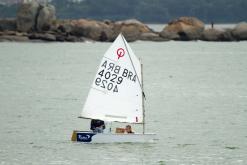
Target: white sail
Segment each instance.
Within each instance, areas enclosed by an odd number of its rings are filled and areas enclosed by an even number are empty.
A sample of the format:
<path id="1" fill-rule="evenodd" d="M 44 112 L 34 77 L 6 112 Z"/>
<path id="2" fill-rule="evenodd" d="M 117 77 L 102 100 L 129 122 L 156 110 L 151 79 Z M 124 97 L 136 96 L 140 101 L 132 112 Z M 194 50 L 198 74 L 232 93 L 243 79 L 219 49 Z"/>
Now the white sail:
<path id="1" fill-rule="evenodd" d="M 121 33 L 106 52 L 101 62 L 93 82 L 83 109 L 80 117 L 95 119 L 100 119 L 106 121 L 113 121 L 133 123 L 143 123 L 142 95 L 141 72 L 141 65 L 139 59 L 135 55 L 125 39 Z"/>

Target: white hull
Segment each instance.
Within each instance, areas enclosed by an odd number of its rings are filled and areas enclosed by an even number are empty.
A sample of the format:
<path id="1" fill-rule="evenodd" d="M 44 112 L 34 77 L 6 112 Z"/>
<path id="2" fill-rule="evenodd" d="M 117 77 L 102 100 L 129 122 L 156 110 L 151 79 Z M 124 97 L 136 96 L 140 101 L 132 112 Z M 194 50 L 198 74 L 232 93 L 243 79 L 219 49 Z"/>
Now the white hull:
<path id="1" fill-rule="evenodd" d="M 104 133 L 100 133 L 96 134 L 91 132 L 81 131 L 74 131 L 72 137 L 72 141 L 82 142 L 87 143 L 150 143 L 154 142 L 156 138 L 156 134 L 149 133 L 145 134 L 126 134 Z"/>

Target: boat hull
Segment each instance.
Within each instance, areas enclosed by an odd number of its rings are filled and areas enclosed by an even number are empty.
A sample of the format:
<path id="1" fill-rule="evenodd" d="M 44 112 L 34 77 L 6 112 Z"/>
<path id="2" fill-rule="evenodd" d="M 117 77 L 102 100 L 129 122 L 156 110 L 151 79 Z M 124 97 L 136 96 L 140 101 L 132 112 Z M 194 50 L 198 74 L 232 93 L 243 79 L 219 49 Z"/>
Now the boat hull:
<path id="1" fill-rule="evenodd" d="M 87 131 L 73 131 L 72 137 L 71 140 L 73 141 L 85 143 L 147 143 L 154 142 L 155 140 L 156 134 L 149 133 L 147 134 L 129 134 L 115 133 L 117 134 L 111 133 L 95 133 Z"/>

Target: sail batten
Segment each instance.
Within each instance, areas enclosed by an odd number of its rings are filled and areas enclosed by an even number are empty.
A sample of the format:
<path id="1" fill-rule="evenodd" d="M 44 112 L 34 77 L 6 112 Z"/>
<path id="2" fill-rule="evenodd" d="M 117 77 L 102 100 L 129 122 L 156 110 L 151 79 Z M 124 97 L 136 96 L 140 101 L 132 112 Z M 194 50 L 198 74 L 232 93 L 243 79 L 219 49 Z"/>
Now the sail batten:
<path id="1" fill-rule="evenodd" d="M 139 60 L 134 53 L 122 35 L 120 34 L 109 48 L 104 55 L 102 59 L 95 77 L 90 90 L 82 111 L 81 116 L 86 118 L 99 119 L 107 121 L 127 122 L 132 123 L 143 123 L 142 91 L 141 72 L 141 65 Z"/>

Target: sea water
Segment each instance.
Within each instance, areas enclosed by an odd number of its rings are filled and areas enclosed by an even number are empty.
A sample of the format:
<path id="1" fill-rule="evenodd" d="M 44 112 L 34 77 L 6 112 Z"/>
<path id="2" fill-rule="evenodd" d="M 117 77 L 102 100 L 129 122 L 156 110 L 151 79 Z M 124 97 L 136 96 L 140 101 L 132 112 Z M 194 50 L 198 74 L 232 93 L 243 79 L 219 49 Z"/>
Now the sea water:
<path id="1" fill-rule="evenodd" d="M 70 138 L 73 130 L 88 130 L 90 121 L 83 119 L 78 119 L 101 58 L 112 43 L 0 43 L 0 165 L 42 165 L 46 164 L 51 165 L 111 164 L 156 165 L 199 165 L 243 165 L 247 164 L 247 42 L 204 42 L 200 41 L 184 42 L 173 41 L 165 42 L 150 42 L 138 41 L 130 44 L 136 55 L 142 59 L 144 67 L 144 85 L 146 96 L 146 132 L 152 132 L 157 134 L 158 139 L 155 143 L 145 144 L 83 144 L 71 142 Z M 136 132 L 141 132 L 141 125 L 131 125 Z M 126 125 L 113 123 L 111 127 Z"/>

